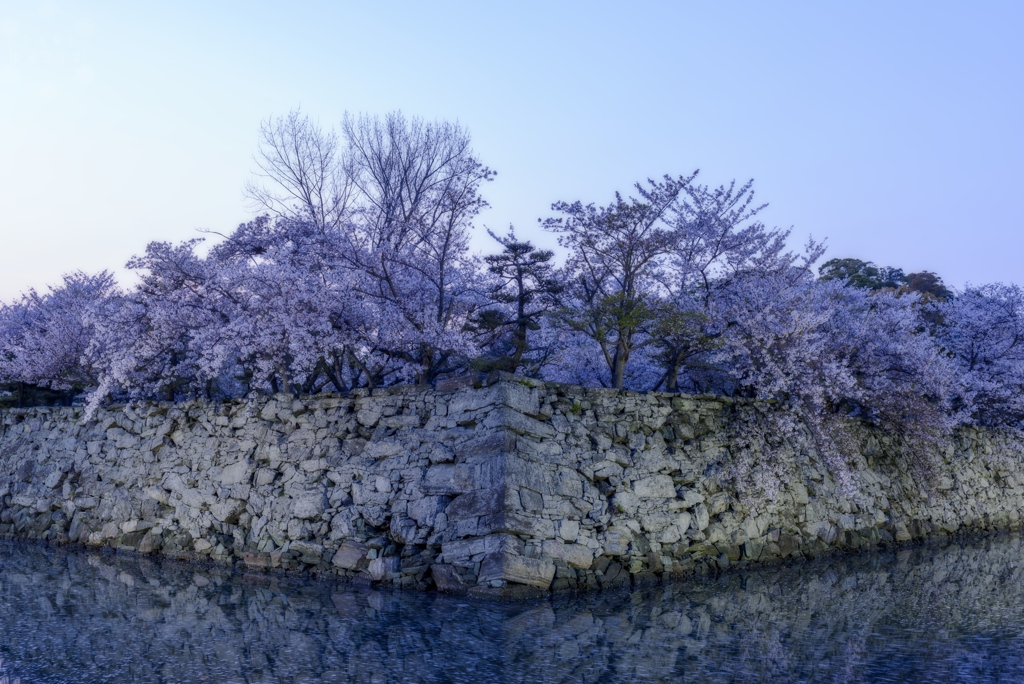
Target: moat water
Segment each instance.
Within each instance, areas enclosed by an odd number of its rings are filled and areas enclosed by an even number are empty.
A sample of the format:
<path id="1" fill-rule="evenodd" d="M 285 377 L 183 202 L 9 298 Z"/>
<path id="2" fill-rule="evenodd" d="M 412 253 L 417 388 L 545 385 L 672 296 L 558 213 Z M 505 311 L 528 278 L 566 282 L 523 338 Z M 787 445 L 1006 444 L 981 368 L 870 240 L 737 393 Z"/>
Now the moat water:
<path id="1" fill-rule="evenodd" d="M 670 585 L 518 603 L 490 603 L 453 597 L 374 589 L 286 575 L 244 575 L 213 567 L 21 542 L 0 542 L 0 684 L 51 682 L 288 682 L 636 682 L 640 681 L 837 682 L 1024 682 L 1024 544 L 1019 536 L 998 537 L 825 559 L 800 564 L 730 572 L 718 578 Z"/>

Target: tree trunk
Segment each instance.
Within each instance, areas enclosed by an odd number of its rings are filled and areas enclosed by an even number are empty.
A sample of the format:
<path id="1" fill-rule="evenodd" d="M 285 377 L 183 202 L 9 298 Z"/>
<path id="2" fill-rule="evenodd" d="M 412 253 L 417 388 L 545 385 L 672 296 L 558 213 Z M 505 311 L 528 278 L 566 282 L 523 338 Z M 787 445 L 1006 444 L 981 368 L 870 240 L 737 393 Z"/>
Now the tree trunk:
<path id="1" fill-rule="evenodd" d="M 612 374 L 612 388 L 619 390 L 623 389 L 625 371 L 629 353 L 628 349 L 624 342 L 620 340 L 616 346 L 613 359 Z"/>
<path id="2" fill-rule="evenodd" d="M 678 379 L 679 365 L 678 361 L 673 361 L 668 367 L 665 384 L 666 384 L 666 392 L 678 392 Z"/>

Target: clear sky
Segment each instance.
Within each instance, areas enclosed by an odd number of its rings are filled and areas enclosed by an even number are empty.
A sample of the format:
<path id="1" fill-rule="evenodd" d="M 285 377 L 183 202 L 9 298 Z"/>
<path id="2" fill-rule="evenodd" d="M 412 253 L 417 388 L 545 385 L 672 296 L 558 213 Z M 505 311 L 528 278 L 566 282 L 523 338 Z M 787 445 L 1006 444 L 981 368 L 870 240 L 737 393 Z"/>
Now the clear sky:
<path id="1" fill-rule="evenodd" d="M 754 178 L 768 223 L 793 228 L 795 239 L 828 237 L 830 256 L 851 256 L 912 270 L 933 269 L 954 286 L 1000 280 L 1024 284 L 1024 221 L 1018 204 L 1024 173 L 1024 3 L 1018 2 L 452 2 L 44 2 L 0 0 L 0 300 L 8 301 L 28 287 L 41 288 L 69 270 L 118 270 L 149 241 L 193 238 L 201 227 L 225 232 L 251 216 L 242 196 L 261 119 L 298 107 L 330 126 L 346 111 L 380 113 L 399 108 L 409 115 L 458 120 L 471 131 L 478 155 L 499 174 L 485 191 L 492 205 L 480 222 L 501 231 L 510 223 L 544 246 L 554 241 L 535 227 L 555 199 L 606 202 L 640 178 L 700 170 L 706 183 Z M 486 237 L 473 244 L 489 250 Z"/>

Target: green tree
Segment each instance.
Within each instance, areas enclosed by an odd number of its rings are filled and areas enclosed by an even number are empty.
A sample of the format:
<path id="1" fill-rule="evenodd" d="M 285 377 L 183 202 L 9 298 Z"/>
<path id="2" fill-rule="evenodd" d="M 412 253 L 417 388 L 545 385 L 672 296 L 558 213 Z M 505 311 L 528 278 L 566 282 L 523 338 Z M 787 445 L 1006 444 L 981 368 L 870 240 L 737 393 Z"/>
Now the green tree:
<path id="1" fill-rule="evenodd" d="M 952 293 L 945 286 L 941 278 L 934 273 L 927 271 L 916 273 L 912 273 L 906 276 L 906 280 L 903 291 L 916 292 L 922 295 L 926 299 L 935 299 L 940 301 L 944 301 L 952 297 Z"/>
<path id="2" fill-rule="evenodd" d="M 907 284 L 907 278 L 902 269 L 890 267 L 877 267 L 873 262 L 850 258 L 841 259 L 837 258 L 824 262 L 819 269 L 819 276 L 821 280 L 844 280 L 846 285 L 873 290 L 890 289 L 897 289 Z"/>
<path id="3" fill-rule="evenodd" d="M 564 287 L 558 279 L 552 261 L 554 254 L 551 250 L 538 250 L 532 243 L 518 239 L 512 227 L 504 238 L 488 230 L 488 234 L 503 247 L 501 253 L 484 256 L 488 272 L 497 279 L 488 292 L 490 299 L 500 306 L 485 309 L 478 317 L 477 325 L 479 329 L 493 332 L 505 342 L 495 344 L 496 355 L 478 360 L 476 364 L 481 370 L 501 370 L 513 373 L 524 367 L 527 376 L 538 373 L 540 359 L 534 358 L 528 332 L 540 330 L 542 317 L 554 309 L 558 303 L 558 298 Z"/>

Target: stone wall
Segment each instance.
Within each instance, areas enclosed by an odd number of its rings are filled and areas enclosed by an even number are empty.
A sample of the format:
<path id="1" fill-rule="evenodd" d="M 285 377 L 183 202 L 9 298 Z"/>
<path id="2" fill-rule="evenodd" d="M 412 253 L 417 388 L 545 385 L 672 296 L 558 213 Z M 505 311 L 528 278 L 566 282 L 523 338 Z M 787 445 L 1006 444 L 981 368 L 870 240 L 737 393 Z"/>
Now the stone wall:
<path id="1" fill-rule="evenodd" d="M 504 376 L 480 387 L 456 387 L 449 391 L 400 388 L 297 400 L 289 396 L 221 404 L 156 404 L 103 410 L 86 424 L 79 409 L 25 409 L 0 412 L 0 534 L 236 563 L 255 568 L 300 569 L 401 586 L 503 596 L 623 584 L 670 575 L 715 572 L 726 567 L 951 534 L 1017 527 L 1024 507 L 1024 461 L 1017 446 L 995 435 L 965 430 L 927 483 L 901 467 L 895 445 L 867 434 L 862 461 L 854 466 L 855 491 L 837 485 L 805 437 L 775 438 L 760 457 L 734 442 L 739 425 L 771 425 L 758 405 L 713 398 L 620 392 L 543 384 Z M 779 485 L 766 495 L 758 480 Z"/>

